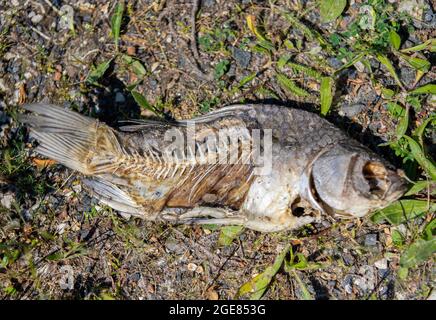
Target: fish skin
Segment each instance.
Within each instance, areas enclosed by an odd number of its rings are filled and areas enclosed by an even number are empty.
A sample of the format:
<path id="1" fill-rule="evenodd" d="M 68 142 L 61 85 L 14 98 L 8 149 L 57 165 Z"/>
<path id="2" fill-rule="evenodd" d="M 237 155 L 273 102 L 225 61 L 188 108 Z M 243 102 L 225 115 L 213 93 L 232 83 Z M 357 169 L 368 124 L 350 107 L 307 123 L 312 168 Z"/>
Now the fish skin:
<path id="1" fill-rule="evenodd" d="M 346 218 L 359 217 L 386 206 L 400 197 L 405 191 L 405 181 L 392 165 L 347 135 L 328 121 L 315 114 L 302 110 L 273 105 L 235 105 L 223 108 L 193 119 L 171 123 L 151 121 L 135 121 L 117 131 L 95 120 L 57 106 L 44 104 L 33 104 L 24 107 L 32 114 L 21 116 L 21 121 L 31 126 L 31 133 L 39 142 L 37 152 L 87 176 L 85 183 L 96 197 L 113 208 L 149 220 L 162 220 L 180 223 L 192 223 L 239 224 L 258 231 L 271 232 L 298 228 L 319 218 L 319 213 Z M 226 132 L 231 136 L 243 135 L 254 130 L 271 130 L 272 142 L 272 169 L 269 175 L 256 175 L 253 162 L 243 163 L 244 144 L 239 145 L 235 151 L 238 156 L 236 164 L 208 164 L 200 157 L 179 156 L 177 160 L 164 154 L 172 142 L 164 138 L 170 129 L 187 139 L 192 135 L 188 128 L 195 123 L 195 142 L 201 142 L 211 133 Z M 308 212 L 299 217 L 292 213 L 299 206 Z M 216 156 L 225 151 L 223 147 L 217 147 Z M 196 154 L 202 146 L 194 144 Z M 253 142 L 250 135 L 247 140 L 250 147 Z"/>

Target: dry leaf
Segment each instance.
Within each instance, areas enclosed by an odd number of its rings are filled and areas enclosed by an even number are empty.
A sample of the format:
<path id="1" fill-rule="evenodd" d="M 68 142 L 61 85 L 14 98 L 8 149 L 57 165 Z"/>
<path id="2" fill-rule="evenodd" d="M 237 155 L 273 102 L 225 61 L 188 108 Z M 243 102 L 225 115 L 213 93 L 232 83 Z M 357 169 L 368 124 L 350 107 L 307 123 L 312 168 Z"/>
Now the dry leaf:
<path id="1" fill-rule="evenodd" d="M 217 291 L 215 291 L 212 287 L 208 289 L 205 293 L 205 298 L 208 300 L 217 300 L 219 299 L 219 295 L 218 295 Z"/>
<path id="2" fill-rule="evenodd" d="M 21 83 L 19 89 L 19 93 L 18 104 L 20 105 L 25 103 L 27 98 L 27 93 L 26 95 L 25 87 L 24 83 Z"/>
<path id="3" fill-rule="evenodd" d="M 57 163 L 55 160 L 47 159 L 42 159 L 34 158 L 33 157 L 32 162 L 38 169 L 42 169 L 53 165 Z"/>

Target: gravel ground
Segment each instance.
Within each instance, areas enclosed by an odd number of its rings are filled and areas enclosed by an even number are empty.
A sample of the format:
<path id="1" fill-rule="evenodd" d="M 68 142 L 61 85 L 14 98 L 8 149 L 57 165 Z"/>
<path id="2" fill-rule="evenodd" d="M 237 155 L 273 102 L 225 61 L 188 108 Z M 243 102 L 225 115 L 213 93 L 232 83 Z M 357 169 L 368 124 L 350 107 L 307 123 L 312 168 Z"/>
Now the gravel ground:
<path id="1" fill-rule="evenodd" d="M 246 230 L 228 246 L 218 246 L 219 229 L 194 226 L 174 226 L 125 218 L 89 197 L 76 173 L 38 157 L 34 152 L 26 130 L 17 123 L 16 116 L 24 103 L 44 101 L 69 106 L 78 112 L 98 118 L 113 126 L 124 119 L 156 116 L 149 109 L 139 107 L 130 93 L 131 85 L 161 112 L 172 118 L 185 119 L 232 103 L 271 101 L 319 112 L 318 82 L 308 80 L 303 83 L 310 95 L 303 97 L 288 92 L 275 81 L 276 64 L 280 57 L 293 50 L 285 40 L 288 36 L 301 49 L 293 55 L 298 63 L 310 65 L 325 74 L 330 74 L 344 63 L 307 41 L 298 42 L 302 32 L 292 28 L 280 14 L 281 10 L 302 13 L 301 21 L 326 35 L 347 30 L 362 6 L 362 1 L 349 1 L 342 18 L 336 22 L 322 23 L 316 1 L 231 1 L 218 0 L 188 1 L 127 1 L 118 49 L 111 33 L 111 19 L 118 1 L 0 0 L 0 144 L 1 148 L 0 197 L 0 297 L 9 299 L 233 299 L 241 285 L 265 270 L 288 244 L 317 268 L 296 271 L 303 284 L 281 267 L 265 294 L 263 299 L 304 299 L 306 289 L 314 299 L 427 299 L 435 284 L 434 263 L 431 259 L 410 270 L 407 277 L 399 277 L 401 248 L 393 244 L 392 235 L 395 229 L 410 235 L 424 223 L 424 218 L 404 225 L 375 224 L 368 219 L 345 221 L 326 220 L 298 231 L 267 234 Z M 328 119 L 397 165 L 403 167 L 403 160 L 387 147 L 380 147 L 380 143 L 392 140 L 398 120 L 391 115 L 367 73 L 352 67 L 341 71 L 336 84 L 336 94 Z M 413 32 L 407 35 L 406 47 L 435 38 L 436 17 L 433 2 L 417 1 L 424 8 L 417 13 L 407 8 L 403 10 L 416 16 Z M 429 71 L 415 84 L 415 70 L 399 60 L 399 78 L 408 89 L 435 81 L 434 53 L 427 56 L 432 65 Z M 264 22 L 262 31 L 277 49 L 271 56 L 256 47 L 256 38 L 246 25 L 249 14 Z M 430 95 L 413 114 L 413 123 L 419 125 L 435 108 L 434 96 Z M 93 67 L 112 59 L 111 64 L 97 85 L 86 80 Z M 385 86 L 396 85 L 384 66 L 374 63 L 374 77 Z M 117 51 L 140 62 L 139 70 L 134 68 L 120 55 L 116 56 Z M 428 140 L 428 153 L 435 155 L 434 140 Z M 303 52 L 314 52 L 310 61 Z M 415 197 L 425 199 L 427 195 L 423 193 Z M 198 10 L 193 10 L 193 3 L 199 4 Z M 390 5 L 397 6 L 396 1 L 387 1 Z M 252 74 L 252 80 L 241 85 Z"/>

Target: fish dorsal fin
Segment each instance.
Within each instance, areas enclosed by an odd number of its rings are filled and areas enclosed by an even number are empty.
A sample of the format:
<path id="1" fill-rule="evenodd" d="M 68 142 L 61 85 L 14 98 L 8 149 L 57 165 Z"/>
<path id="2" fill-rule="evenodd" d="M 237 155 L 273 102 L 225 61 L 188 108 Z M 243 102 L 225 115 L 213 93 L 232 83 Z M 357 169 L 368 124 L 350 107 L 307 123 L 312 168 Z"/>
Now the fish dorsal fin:
<path id="1" fill-rule="evenodd" d="M 133 132 L 142 130 L 146 130 L 150 129 L 154 127 L 183 127 L 188 125 L 191 123 L 202 124 L 211 122 L 215 121 L 220 118 L 226 117 L 233 116 L 253 110 L 254 106 L 252 105 L 233 105 L 225 107 L 210 112 L 204 115 L 201 115 L 192 119 L 186 120 L 169 121 L 169 120 L 141 119 L 135 119 L 124 121 L 120 121 L 120 123 L 128 123 L 130 124 L 119 127 L 121 131 L 129 132 Z"/>

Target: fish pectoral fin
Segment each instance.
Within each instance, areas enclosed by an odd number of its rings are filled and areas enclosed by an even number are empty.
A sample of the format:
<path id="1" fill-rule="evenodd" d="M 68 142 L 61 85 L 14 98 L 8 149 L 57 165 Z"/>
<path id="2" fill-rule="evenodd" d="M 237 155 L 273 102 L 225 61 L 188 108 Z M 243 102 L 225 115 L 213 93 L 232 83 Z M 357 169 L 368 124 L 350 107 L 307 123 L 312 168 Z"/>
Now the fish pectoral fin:
<path id="1" fill-rule="evenodd" d="M 245 217 L 241 216 L 233 216 L 235 217 L 219 218 L 188 218 L 181 221 L 179 219 L 178 223 L 189 224 L 206 224 L 227 225 L 245 225 L 246 219 Z"/>
<path id="2" fill-rule="evenodd" d="M 229 210 L 229 209 L 209 207 L 195 207 L 197 208 L 190 209 L 180 214 L 177 211 L 177 209 L 171 208 L 166 209 L 161 212 L 161 218 L 166 221 L 184 224 L 209 224 L 232 225 L 243 225 L 246 221 L 246 217 L 241 215 L 236 211 Z"/>
<path id="3" fill-rule="evenodd" d="M 129 196 L 126 192 L 122 190 L 117 186 L 109 182 L 99 179 L 84 179 L 83 182 L 86 187 L 90 189 L 95 197 L 103 203 L 107 205 L 116 210 L 131 214 L 135 216 L 143 217 L 144 215 L 143 211 L 141 206 Z"/>
<path id="4" fill-rule="evenodd" d="M 179 216 L 180 219 L 184 219 L 209 216 L 215 218 L 221 218 L 230 217 L 234 216 L 236 212 L 229 210 L 221 208 L 207 207 L 196 207 L 183 214 Z"/>

